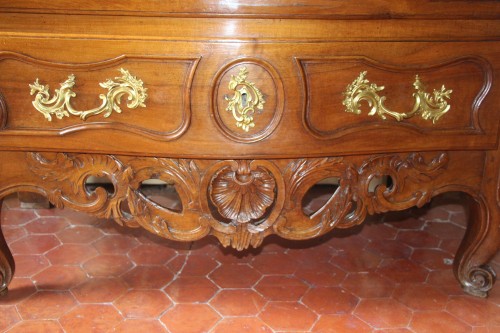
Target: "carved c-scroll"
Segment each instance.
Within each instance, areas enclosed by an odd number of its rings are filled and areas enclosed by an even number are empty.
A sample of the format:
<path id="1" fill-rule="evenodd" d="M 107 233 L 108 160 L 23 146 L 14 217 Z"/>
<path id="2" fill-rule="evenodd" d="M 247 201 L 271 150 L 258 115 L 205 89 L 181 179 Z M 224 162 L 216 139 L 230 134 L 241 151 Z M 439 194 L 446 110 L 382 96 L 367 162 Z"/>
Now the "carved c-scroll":
<path id="1" fill-rule="evenodd" d="M 286 238 L 305 239 L 323 234 L 336 227 L 345 228 L 361 223 L 367 214 L 403 209 L 428 202 L 434 193 L 434 181 L 446 170 L 448 155 L 442 152 L 428 162 L 419 154 L 404 156 L 400 154 L 374 156 L 363 159 L 359 157 L 301 159 L 284 161 L 279 160 L 217 161 L 156 158 L 125 158 L 108 155 L 86 154 L 75 155 L 59 153 L 49 158 L 39 153 L 28 153 L 27 158 L 30 169 L 39 180 L 35 184 L 57 207 L 67 207 L 105 218 L 114 218 L 118 223 L 132 227 L 141 226 L 153 233 L 166 238 L 185 241 L 198 239 L 210 234 L 215 235 L 225 247 L 229 245 L 239 250 L 252 246 L 259 246 L 267 235 L 274 233 Z M 155 177 L 175 186 L 182 203 L 183 210 L 179 212 L 165 208 L 148 199 L 140 190 L 141 181 Z M 320 180 L 329 177 L 336 177 L 340 179 L 339 187 L 323 207 L 310 216 L 304 215 L 301 202 L 308 189 Z M 85 180 L 90 176 L 108 176 L 115 189 L 111 194 L 99 187 L 92 191 L 85 190 Z M 369 189 L 372 178 L 387 176 L 392 178 L 392 186 L 379 185 L 373 190 Z"/>

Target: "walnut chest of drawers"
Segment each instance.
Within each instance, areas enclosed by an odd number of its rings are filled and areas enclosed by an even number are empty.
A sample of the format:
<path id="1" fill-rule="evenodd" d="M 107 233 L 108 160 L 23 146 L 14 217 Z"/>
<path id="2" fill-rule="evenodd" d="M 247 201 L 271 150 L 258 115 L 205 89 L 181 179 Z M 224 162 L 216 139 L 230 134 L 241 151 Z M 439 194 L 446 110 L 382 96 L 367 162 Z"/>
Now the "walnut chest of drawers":
<path id="1" fill-rule="evenodd" d="M 500 6 L 494 1 L 400 1 L 378 0 L 346 1 L 299 0 L 231 1 L 194 0 L 169 2 L 129 0 L 109 3 L 95 0 L 42 2 L 23 0 L 0 3 L 0 198 L 18 191 L 42 193 L 55 205 L 114 219 L 122 225 L 141 227 L 171 240 L 190 241 L 214 234 L 224 245 L 242 249 L 259 246 L 265 236 L 275 234 L 290 239 L 307 239 L 361 223 L 367 215 L 423 205 L 436 195 L 452 191 L 465 193 L 470 203 L 470 219 L 465 236 L 455 258 L 454 272 L 466 292 L 484 297 L 494 284 L 495 274 L 487 264 L 498 249 L 500 217 L 500 162 L 499 139 L 500 109 Z M 175 188 L 182 208 L 165 207 L 149 199 L 141 190 L 141 183 L 156 178 Z M 312 187 L 325 180 L 335 185 L 335 191 L 314 212 L 306 211 L 304 205 Z M 13 259 L 2 235 L 0 239 L 0 290 L 5 292 L 15 270 Z M 90 176 L 108 177 L 114 190 L 88 190 L 85 185 Z"/>

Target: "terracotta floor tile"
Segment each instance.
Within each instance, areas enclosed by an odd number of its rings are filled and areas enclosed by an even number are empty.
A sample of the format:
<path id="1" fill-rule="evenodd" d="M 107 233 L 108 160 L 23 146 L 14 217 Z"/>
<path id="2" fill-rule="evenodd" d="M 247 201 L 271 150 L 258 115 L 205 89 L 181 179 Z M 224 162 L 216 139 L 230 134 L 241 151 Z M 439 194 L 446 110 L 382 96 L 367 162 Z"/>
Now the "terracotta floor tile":
<path id="1" fill-rule="evenodd" d="M 100 230 L 95 227 L 91 226 L 74 226 L 65 229 L 57 234 L 59 240 L 64 243 L 80 243 L 85 244 L 92 243 L 100 238 L 104 235 Z"/>
<path id="2" fill-rule="evenodd" d="M 225 316 L 249 316 L 256 315 L 259 313 L 266 303 L 263 297 L 251 289 L 230 289 L 226 290 L 222 290 L 210 300 L 210 305 L 222 315 Z"/>
<path id="3" fill-rule="evenodd" d="M 317 315 L 302 304 L 295 302 L 269 302 L 258 317 L 273 329 L 279 331 L 306 331 L 310 330 L 317 319 Z"/>
<path id="4" fill-rule="evenodd" d="M 377 270 L 378 273 L 387 278 L 395 282 L 401 283 L 416 282 L 423 282 L 427 279 L 428 271 L 424 268 L 406 259 L 398 259 L 394 260 L 388 260 L 382 264 Z"/>
<path id="5" fill-rule="evenodd" d="M 173 274 L 169 270 L 162 266 L 137 266 L 122 276 L 123 280 L 132 288 L 137 289 L 161 289 L 173 280 Z"/>
<path id="6" fill-rule="evenodd" d="M 12 226 L 6 225 L 2 225 L 2 231 L 6 240 L 10 243 L 11 243 L 24 237 L 28 234 L 24 227 Z"/>
<path id="7" fill-rule="evenodd" d="M 57 319 L 76 305 L 76 301 L 72 295 L 68 292 L 42 291 L 33 295 L 16 306 L 19 312 L 19 313 L 24 320 L 41 319 Z"/>
<path id="8" fill-rule="evenodd" d="M 67 290 L 72 288 L 80 284 L 86 280 L 86 275 L 83 270 L 79 267 L 75 266 L 51 266 L 32 277 L 33 281 L 39 290 Z"/>
<path id="9" fill-rule="evenodd" d="M 84 283 L 76 287 L 71 290 L 76 299 L 81 303 L 107 303 L 112 302 L 122 295 L 127 291 L 128 287 L 120 277 L 113 277 L 111 278 L 95 278 L 89 279 Z"/>
<path id="10" fill-rule="evenodd" d="M 402 242 L 412 247 L 417 248 L 437 248 L 439 245 L 441 240 L 436 236 L 426 231 L 420 230 L 403 230 L 398 233 L 397 240 Z"/>
<path id="11" fill-rule="evenodd" d="M 164 290 L 174 302 L 184 303 L 205 302 L 212 298 L 219 288 L 205 277 L 191 276 L 186 276 L 184 277 L 180 277 L 171 282 Z"/>
<path id="12" fill-rule="evenodd" d="M 416 249 L 412 255 L 411 258 L 412 261 L 420 264 L 427 268 L 432 270 L 441 269 L 451 269 L 451 264 L 453 261 L 453 257 L 448 253 L 438 249 Z"/>
<path id="13" fill-rule="evenodd" d="M 219 287 L 224 288 L 247 288 L 251 287 L 260 279 L 262 275 L 257 271 L 253 268 L 246 264 L 223 264 L 210 273 L 210 277 Z"/>
<path id="14" fill-rule="evenodd" d="M 36 287 L 30 278 L 23 278 L 15 276 L 11 282 L 9 286 L 7 294 L 0 297 L 0 305 L 13 305 L 19 303 L 32 295 L 37 291 Z"/>
<path id="15" fill-rule="evenodd" d="M 165 264 L 177 255 L 176 251 L 172 249 L 165 245 L 157 244 L 141 244 L 129 251 L 128 255 L 130 259 L 138 265 L 161 265 Z"/>
<path id="16" fill-rule="evenodd" d="M 257 333 L 255 332 L 264 333 L 272 333 L 273 331 L 263 322 L 259 319 L 254 317 L 237 317 L 233 318 L 229 317 L 221 320 L 213 330 L 212 333 L 227 333 L 231 332 L 246 333 Z"/>
<path id="17" fill-rule="evenodd" d="M 397 235 L 397 229 L 391 227 L 391 226 L 380 223 L 374 223 L 372 224 L 365 224 L 362 229 L 360 235 L 366 239 L 371 241 L 378 240 L 394 240 Z"/>
<path id="18" fill-rule="evenodd" d="M 48 251 L 60 245 L 59 240 L 53 235 L 31 235 L 31 234 L 27 236 L 10 244 L 10 248 L 13 254 L 26 254 L 30 255 L 37 254 L 43 254 Z"/>
<path id="19" fill-rule="evenodd" d="M 85 261 L 98 255 L 98 252 L 92 246 L 85 244 L 63 244 L 55 248 L 50 251 L 45 255 L 47 259 L 49 259 L 50 263 L 54 265 L 78 265 Z"/>
<path id="20" fill-rule="evenodd" d="M 204 276 L 208 274 L 214 270 L 218 265 L 216 261 L 212 258 L 206 255 L 198 255 L 194 255 L 184 256 L 179 256 L 174 259 L 167 264 L 167 266 L 174 274 L 178 274 L 184 276 Z"/>
<path id="21" fill-rule="evenodd" d="M 446 311 L 458 318 L 462 321 L 472 326 L 479 326 L 492 324 L 500 326 L 500 307 L 492 304 L 484 299 L 475 298 L 471 296 L 455 296 L 451 297 L 446 307 Z"/>
<path id="22" fill-rule="evenodd" d="M 156 320 L 144 319 L 127 319 L 119 324 L 119 325 L 113 328 L 110 332 L 117 333 L 135 333 L 139 332 L 154 333 L 167 333 L 166 328 L 160 323 Z"/>
<path id="23" fill-rule="evenodd" d="M 464 333 L 471 332 L 472 328 L 455 317 L 446 312 L 442 311 L 427 311 L 423 312 L 418 312 L 414 313 L 413 317 L 410 324 L 410 328 L 417 333 L 434 333 L 438 332 L 455 333 Z"/>
<path id="24" fill-rule="evenodd" d="M 15 255 L 15 262 L 16 266 L 15 277 L 30 277 L 36 274 L 46 268 L 50 266 L 50 262 L 46 258 L 45 256 L 41 255 L 21 255 L 17 254 L 19 255 Z"/>
<path id="25" fill-rule="evenodd" d="M 360 273 L 350 273 L 342 283 L 342 287 L 350 292 L 354 295 L 363 298 L 373 298 L 390 297 L 395 289 L 395 283 L 385 278 L 374 272 L 362 272 Z"/>
<path id="26" fill-rule="evenodd" d="M 220 319 L 220 317 L 212 308 L 205 304 L 178 304 L 163 315 L 161 320 L 169 330 L 172 333 L 199 333 L 208 332 Z"/>
<path id="27" fill-rule="evenodd" d="M 342 253 L 341 255 L 333 256 L 330 263 L 339 267 L 346 272 L 364 272 L 376 269 L 382 261 L 381 257 L 371 252 L 365 251 L 364 250 L 360 253 Z"/>
<path id="28" fill-rule="evenodd" d="M 439 246 L 439 248 L 446 252 L 451 256 L 453 257 L 458 249 L 461 242 L 461 240 L 459 239 L 444 239 L 446 240 L 442 240 Z"/>
<path id="29" fill-rule="evenodd" d="M 449 295 L 463 295 L 464 292 L 455 277 L 452 270 L 449 267 L 448 269 L 431 271 L 428 276 L 427 283 L 431 285 L 436 287 L 444 292 Z"/>
<path id="30" fill-rule="evenodd" d="M 47 234 L 56 233 L 66 228 L 69 224 L 66 218 L 57 216 L 52 217 L 40 217 L 25 225 L 25 229 L 30 233 L 35 234 Z"/>
<path id="31" fill-rule="evenodd" d="M 223 248 L 213 236 L 197 242 L 180 243 L 160 238 L 144 230 L 121 227 L 112 221 L 90 217 L 84 214 L 59 209 L 37 210 L 3 209 L 8 222 L 2 226 L 8 242 L 15 247 L 16 273 L 7 295 L 0 298 L 0 332 L 9 328 L 16 332 L 70 332 L 74 330 L 84 332 L 213 332 L 324 332 L 451 333 L 455 332 L 500 333 L 500 292 L 497 283 L 487 300 L 466 296 L 456 280 L 448 259 L 452 258 L 463 235 L 466 218 L 462 207 L 440 197 L 435 201 L 443 206 L 427 205 L 423 208 L 369 217 L 365 225 L 349 229 L 338 229 L 317 239 L 300 242 L 285 240 L 275 236 L 266 238 L 262 247 L 239 252 L 230 248 Z M 490 264 L 500 272 L 500 252 Z M 42 288 L 57 288 L 65 291 L 37 291 L 34 282 Z M 12 199 L 8 205 L 19 207 Z"/>
<path id="32" fill-rule="evenodd" d="M 58 322 L 54 320 L 31 320 L 29 321 L 25 321 L 21 322 L 10 329 L 7 333 L 45 333 L 43 332 L 52 333 L 62 333 L 64 332 L 62 328 Z"/>
<path id="33" fill-rule="evenodd" d="M 355 315 L 375 328 L 383 328 L 406 327 L 410 321 L 412 314 L 410 309 L 398 302 L 392 299 L 382 298 L 384 299 L 363 299 L 357 307 L 354 312 Z"/>
<path id="34" fill-rule="evenodd" d="M 18 226 L 26 225 L 31 221 L 37 218 L 36 211 L 31 209 L 4 209 L 2 212 L 2 216 L 1 225 L 3 226 L 7 225 Z"/>
<path id="35" fill-rule="evenodd" d="M 424 228 L 424 230 L 442 239 L 462 239 L 465 233 L 465 229 L 456 225 L 450 223 L 434 222 L 428 222 Z"/>
<path id="36" fill-rule="evenodd" d="M 11 305 L 0 305 L 0 331 L 5 332 L 9 328 L 18 322 L 22 320 L 21 319 L 19 315 L 15 306 Z"/>
<path id="37" fill-rule="evenodd" d="M 333 250 L 332 255 L 336 253 L 339 254 L 351 254 L 354 256 L 360 255 L 363 251 L 362 250 L 368 243 L 370 241 L 357 235 L 353 235 L 349 234 L 349 235 L 342 237 L 333 237 L 328 242 L 329 247 Z M 345 232 L 348 230 L 341 230 Z M 335 232 L 336 230 L 332 231 Z"/>
<path id="38" fill-rule="evenodd" d="M 321 287 L 310 289 L 304 296 L 302 299 L 303 303 L 318 314 L 341 314 L 350 313 L 356 306 L 359 300 L 349 292 L 342 288 L 338 287 Z"/>
<path id="39" fill-rule="evenodd" d="M 407 217 L 394 217 L 396 218 L 390 217 L 385 217 L 384 215 L 384 221 L 392 227 L 397 229 L 406 230 L 418 230 L 422 229 L 425 224 L 425 221 L 416 218 L 411 216 Z"/>
<path id="40" fill-rule="evenodd" d="M 412 249 L 408 246 L 396 240 L 372 240 L 365 248 L 365 250 L 369 251 L 383 258 L 408 258 L 412 253 Z"/>
<path id="41" fill-rule="evenodd" d="M 299 301 L 310 287 L 299 279 L 293 276 L 273 275 L 264 276 L 254 288 L 268 300 L 275 301 Z"/>
<path id="42" fill-rule="evenodd" d="M 424 216 L 421 218 L 427 221 L 432 221 L 445 222 L 450 220 L 451 213 L 444 207 L 438 206 L 436 207 L 429 207 L 426 212 Z"/>
<path id="43" fill-rule="evenodd" d="M 122 317 L 114 307 L 110 305 L 92 304 L 87 304 L 83 305 L 79 305 L 72 310 L 61 317 L 59 321 L 66 333 L 107 332 L 117 326 L 123 319 Z"/>
<path id="44" fill-rule="evenodd" d="M 115 307 L 120 311 L 125 318 L 156 318 L 170 307 L 172 306 L 172 303 L 162 291 L 156 290 L 131 290 L 118 298 L 114 303 Z"/>
<path id="45" fill-rule="evenodd" d="M 323 262 L 327 262 L 331 259 L 332 255 L 335 251 L 326 243 L 320 243 L 318 246 L 318 240 L 314 239 L 313 242 L 306 243 L 305 240 L 297 244 L 303 247 L 299 248 L 291 248 L 286 251 L 286 254 L 290 256 L 301 263 L 301 265 L 310 263 Z"/>
<path id="46" fill-rule="evenodd" d="M 428 311 L 429 310 L 434 311 L 443 310 L 448 302 L 448 296 L 437 288 L 426 284 L 400 284 L 393 293 L 393 298 L 397 300 L 411 309 L 416 310 Z"/>
<path id="47" fill-rule="evenodd" d="M 330 286 L 338 286 L 344 279 L 346 275 L 346 272 L 337 266 L 333 265 L 329 262 L 310 260 L 306 262 L 301 262 L 294 275 L 310 285 L 327 287 Z"/>
<path id="48" fill-rule="evenodd" d="M 85 262 L 82 267 L 90 276 L 95 277 L 108 277 L 119 276 L 131 269 L 133 265 L 129 258 L 123 255 L 99 255 Z"/>
<path id="49" fill-rule="evenodd" d="M 356 317 L 352 315 L 348 314 L 342 315 L 326 315 L 322 316 L 314 326 L 311 332 L 332 333 L 369 333 L 372 331 L 371 327 Z"/>
<path id="50" fill-rule="evenodd" d="M 251 249 L 240 251 L 234 249 L 229 247 L 225 248 L 220 246 L 217 251 L 214 251 L 213 256 L 214 259 L 219 262 L 223 265 L 232 264 L 245 264 L 249 263 L 253 259 L 254 255 L 252 251 L 255 251 L 255 249 Z"/>
<path id="51" fill-rule="evenodd" d="M 105 235 L 95 242 L 93 244 L 99 253 L 104 254 L 126 254 L 132 249 L 139 245 L 139 242 L 135 239 L 129 236 L 121 235 Z"/>
<path id="52" fill-rule="evenodd" d="M 283 253 L 263 253 L 253 258 L 251 266 L 263 274 L 293 274 L 296 270 L 299 265 L 292 257 Z"/>

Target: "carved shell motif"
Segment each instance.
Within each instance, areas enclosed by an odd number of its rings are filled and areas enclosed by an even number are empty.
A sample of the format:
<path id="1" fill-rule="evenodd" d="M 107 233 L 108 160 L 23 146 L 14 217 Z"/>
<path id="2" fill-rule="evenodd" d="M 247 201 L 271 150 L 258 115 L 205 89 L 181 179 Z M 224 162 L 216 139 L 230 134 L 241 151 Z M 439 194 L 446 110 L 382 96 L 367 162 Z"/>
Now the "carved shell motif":
<path id="1" fill-rule="evenodd" d="M 251 171 L 248 161 L 242 161 L 238 163 L 237 168 L 228 166 L 220 169 L 212 179 L 210 190 L 210 197 L 212 202 L 216 207 L 219 213 L 224 217 L 238 223 L 246 223 L 259 218 L 263 216 L 267 208 L 271 206 L 275 198 L 275 189 L 276 185 L 275 180 L 268 170 L 262 167 L 258 167 Z"/>

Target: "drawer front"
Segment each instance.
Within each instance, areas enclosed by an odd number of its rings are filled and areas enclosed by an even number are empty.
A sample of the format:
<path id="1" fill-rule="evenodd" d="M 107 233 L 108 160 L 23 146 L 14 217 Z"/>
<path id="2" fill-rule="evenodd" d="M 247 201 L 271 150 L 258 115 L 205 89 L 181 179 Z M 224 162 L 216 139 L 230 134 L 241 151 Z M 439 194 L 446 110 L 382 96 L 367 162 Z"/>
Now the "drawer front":
<path id="1" fill-rule="evenodd" d="M 6 132 L 22 133 L 26 135 L 50 136 L 90 130 L 110 130 L 134 133 L 141 136 L 155 140 L 167 141 L 180 137 L 188 127 L 191 116 L 191 110 L 189 94 L 198 58 L 140 55 L 142 56 L 119 55 L 110 59 L 102 56 L 102 60 L 84 63 L 67 63 L 64 59 L 44 60 L 15 52 L 0 52 L 0 71 L 2 75 L 0 82 L 0 91 L 9 110 L 4 122 L 4 128 Z M 80 45 L 76 44 L 73 48 L 78 49 Z"/>
<path id="2" fill-rule="evenodd" d="M 443 63 L 438 63 L 438 58 L 422 64 L 389 65 L 364 57 L 321 57 L 298 60 L 302 73 L 306 97 L 304 105 L 304 122 L 308 130 L 315 136 L 322 139 L 340 137 L 348 132 L 359 132 L 383 128 L 389 131 L 446 135 L 467 134 L 480 134 L 484 132 L 479 120 L 479 111 L 483 100 L 490 92 L 492 81 L 492 68 L 487 61 L 479 57 L 464 57 Z"/>
<path id="3" fill-rule="evenodd" d="M 7 149 L 103 152 L 163 156 L 222 158 L 323 156 L 344 154 L 451 149 L 494 149 L 498 142 L 500 93 L 495 77 L 499 74 L 499 42 L 331 42 L 319 43 L 208 41 L 98 41 L 57 39 L 47 40 L 6 38 L 0 53 L 0 92 L 3 96 L 3 112 L 0 145 Z M 134 95 L 127 88 L 111 93 L 109 87 L 123 81 L 121 69 L 127 70 L 136 82 L 140 80 L 147 96 L 141 105 L 129 108 L 126 103 L 134 104 Z M 75 111 L 58 117 L 58 97 Z M 75 84 L 63 94 L 61 85 L 72 73 Z M 78 49 L 92 49 L 92 53 L 78 54 Z M 81 112 L 98 109 L 83 119 Z M 121 113 L 109 106 L 120 105 Z"/>

